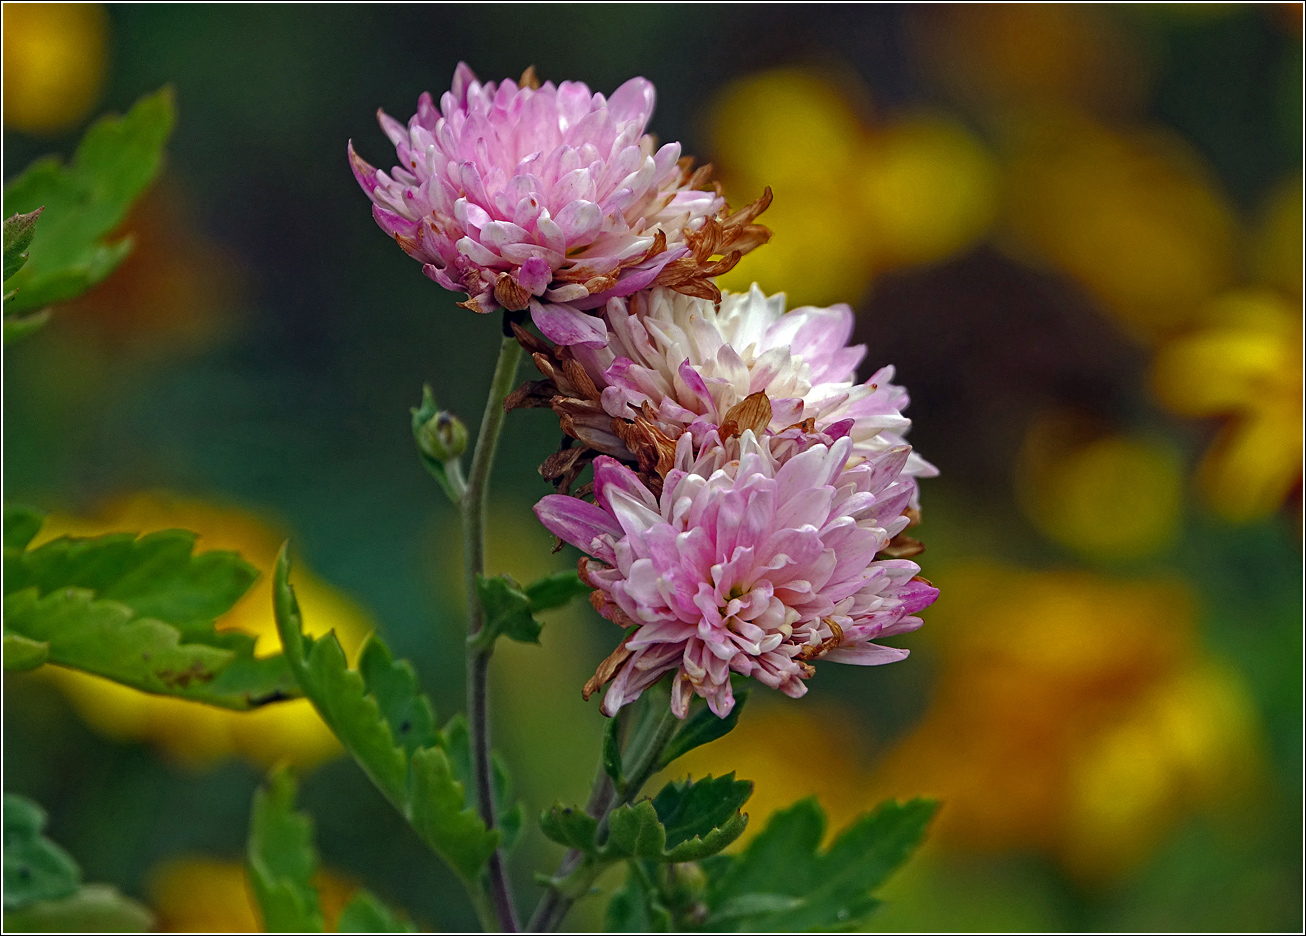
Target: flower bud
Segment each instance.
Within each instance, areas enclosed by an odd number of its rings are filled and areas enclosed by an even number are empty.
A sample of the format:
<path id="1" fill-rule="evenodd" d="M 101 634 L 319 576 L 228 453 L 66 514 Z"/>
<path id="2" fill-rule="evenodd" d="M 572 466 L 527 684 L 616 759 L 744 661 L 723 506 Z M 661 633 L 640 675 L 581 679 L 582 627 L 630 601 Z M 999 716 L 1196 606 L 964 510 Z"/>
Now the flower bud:
<path id="1" fill-rule="evenodd" d="M 465 426 L 457 417 L 448 411 L 442 410 L 429 420 L 418 430 L 417 441 L 423 453 L 440 462 L 447 462 L 458 458 L 466 450 L 468 435 Z"/>
<path id="2" fill-rule="evenodd" d="M 413 410 L 413 433 L 418 446 L 423 455 L 442 464 L 459 458 L 467 447 L 468 435 L 465 425 L 452 413 L 446 410 L 439 410 L 429 387 L 424 387 L 422 407 Z"/>

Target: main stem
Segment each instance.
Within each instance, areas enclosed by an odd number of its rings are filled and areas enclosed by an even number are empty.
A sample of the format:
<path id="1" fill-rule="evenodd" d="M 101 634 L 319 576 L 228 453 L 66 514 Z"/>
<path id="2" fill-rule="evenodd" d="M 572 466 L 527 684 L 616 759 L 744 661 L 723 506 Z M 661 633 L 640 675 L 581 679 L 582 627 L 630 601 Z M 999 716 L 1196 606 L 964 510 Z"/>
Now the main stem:
<path id="1" fill-rule="evenodd" d="M 484 627 L 484 614 L 476 583 L 485 570 L 486 493 L 499 438 L 505 417 L 504 401 L 512 390 L 522 349 L 514 337 L 505 337 L 502 341 L 461 504 L 466 590 L 469 611 L 467 667 L 467 705 L 472 755 L 472 772 L 478 807 L 487 829 L 497 829 L 492 783 L 488 716 L 487 681 L 492 647 L 478 649 L 469 642 Z M 501 850 L 496 850 L 490 859 L 487 871 L 491 901 L 499 930 L 516 933 L 519 929 Z"/>

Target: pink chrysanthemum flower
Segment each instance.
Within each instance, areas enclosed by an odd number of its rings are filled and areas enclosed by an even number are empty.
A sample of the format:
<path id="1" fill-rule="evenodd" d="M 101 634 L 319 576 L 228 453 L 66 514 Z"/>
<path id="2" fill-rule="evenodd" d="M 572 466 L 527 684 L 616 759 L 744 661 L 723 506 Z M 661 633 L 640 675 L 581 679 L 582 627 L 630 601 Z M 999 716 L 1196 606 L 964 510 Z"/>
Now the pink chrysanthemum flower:
<path id="1" fill-rule="evenodd" d="M 774 436 L 759 440 L 747 429 L 741 436 L 723 442 L 712 432 L 697 449 L 689 432 L 681 436 L 660 497 L 655 497 L 632 470 L 607 456 L 595 459 L 594 504 L 563 495 L 548 495 L 534 509 L 545 527 L 598 561 L 581 559 L 582 577 L 597 590 L 592 597 L 601 614 L 631 631 L 586 687 L 586 696 L 612 678 L 602 709 L 610 716 L 666 673 L 675 670 L 671 708 L 682 719 L 695 692 L 722 718 L 733 708 L 730 672 L 748 675 L 795 698 L 804 694 L 816 658 L 869 666 L 904 659 L 908 651 L 875 644 L 874 639 L 912 631 L 923 623 L 914 615 L 938 596 L 913 561 L 874 558 L 909 521 L 903 514 L 914 485 L 901 475 L 910 451 L 903 445 L 849 467 L 854 442 L 849 436 L 818 442 L 810 436 L 783 460 L 773 452 Z"/>
<path id="2" fill-rule="evenodd" d="M 645 130 L 655 105 L 654 86 L 644 78 L 630 79 L 607 98 L 578 82 L 538 84 L 529 70 L 520 82 L 480 83 L 466 64 L 460 64 L 438 110 L 425 93 L 407 127 L 380 111 L 380 124 L 395 146 L 400 163 L 388 174 L 371 167 L 348 146 L 355 176 L 374 203 L 375 221 L 442 286 L 469 294 L 464 306 L 479 312 L 529 309 L 538 327 L 556 341 L 572 344 L 607 340 L 601 319 L 580 313 L 658 282 L 689 283 L 717 270 L 702 252 L 745 251 L 765 240 L 764 230 L 746 218 L 728 219 L 720 192 L 700 190 L 707 176 L 691 173 L 677 142 L 657 147 Z M 719 217 L 725 218 L 705 244 L 695 244 L 691 236 Z"/>
<path id="3" fill-rule="evenodd" d="M 847 424 L 840 433 L 852 436 L 854 460 L 901 447 L 911 422 L 902 412 L 909 403 L 906 389 L 892 383 L 893 366 L 880 367 L 866 382 L 857 383 L 856 370 L 866 353 L 864 345 L 848 346 L 855 320 L 847 304 L 828 308 L 800 307 L 786 313 L 784 293 L 768 297 L 755 284 L 748 293 L 725 293 L 718 304 L 660 287 L 607 303 L 608 341 L 600 348 L 573 346 L 568 352 L 584 369 L 599 397 L 585 406 L 568 399 L 561 404 L 575 434 L 598 452 L 629 458 L 630 436 L 621 437 L 619 421 L 647 417 L 667 439 L 674 440 L 688 430 L 699 444 L 709 432 L 722 428 L 752 394 L 765 393 L 771 408 L 769 419 L 757 428 L 777 432 L 804 422 L 819 432 Z M 908 477 L 933 477 L 938 471 L 913 451 L 903 470 Z"/>

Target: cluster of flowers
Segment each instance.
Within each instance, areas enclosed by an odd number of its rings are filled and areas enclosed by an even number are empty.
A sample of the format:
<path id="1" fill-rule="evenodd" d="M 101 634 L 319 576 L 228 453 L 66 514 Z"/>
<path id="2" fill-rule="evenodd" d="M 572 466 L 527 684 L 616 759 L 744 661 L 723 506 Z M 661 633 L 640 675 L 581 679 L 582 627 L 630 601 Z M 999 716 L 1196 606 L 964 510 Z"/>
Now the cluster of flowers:
<path id="1" fill-rule="evenodd" d="M 658 147 L 645 131 L 655 102 L 652 84 L 637 77 L 606 98 L 578 82 L 539 83 L 529 69 L 519 82 L 482 83 L 462 64 L 437 110 L 427 94 L 406 127 L 382 112 L 379 122 L 396 147 L 400 164 L 387 175 L 349 153 L 358 181 L 373 200 L 376 222 L 441 285 L 469 296 L 462 306 L 483 313 L 502 308 L 544 377 L 515 391 L 506 405 L 552 407 L 566 434 L 564 446 L 540 467 L 560 493 L 543 497 L 535 511 L 548 530 L 585 553 L 578 567 L 598 612 L 626 630 L 626 636 L 583 689 L 586 699 L 610 682 L 601 708 L 609 716 L 673 671 L 672 708 L 683 719 L 696 693 L 722 718 L 732 710 L 731 672 L 801 697 L 818 658 L 868 666 L 903 659 L 908 653 L 874 640 L 914 630 L 937 593 L 910 558 L 923 548 L 903 531 L 919 519 L 917 479 L 936 472 L 904 443 L 906 394 L 886 366 L 862 384 L 855 377 L 866 347 L 848 345 L 854 318 L 849 307 L 784 309 L 784 295 L 722 294 L 712 280 L 770 237 L 754 220 L 770 202 L 770 192 L 733 214 L 704 167 L 695 171 L 674 142 Z M 568 493 L 587 465 L 594 481 Z M 544 339 L 523 328 L 526 310 Z"/>

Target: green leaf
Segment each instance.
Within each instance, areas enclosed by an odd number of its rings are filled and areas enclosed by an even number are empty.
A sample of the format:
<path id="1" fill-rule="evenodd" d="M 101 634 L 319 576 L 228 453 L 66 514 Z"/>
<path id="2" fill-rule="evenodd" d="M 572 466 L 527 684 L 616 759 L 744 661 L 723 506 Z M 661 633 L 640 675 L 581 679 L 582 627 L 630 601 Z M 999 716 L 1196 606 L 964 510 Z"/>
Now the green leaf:
<path id="1" fill-rule="evenodd" d="M 414 925 L 406 916 L 391 910 L 368 891 L 360 889 L 343 909 L 337 923 L 336 930 L 341 933 L 407 933 L 416 932 Z"/>
<path id="2" fill-rule="evenodd" d="M 848 825 L 825 853 L 818 850 L 825 831 L 825 813 L 813 798 L 776 813 L 765 828 L 740 855 L 716 857 L 703 865 L 709 876 L 708 903 L 712 910 L 707 925 L 711 928 L 777 931 L 806 931 L 855 928 L 879 903 L 871 894 L 915 851 L 937 806 L 933 801 L 917 799 L 901 804 L 890 800 Z M 792 898 L 792 906 L 783 906 L 780 898 Z"/>
<path id="3" fill-rule="evenodd" d="M 131 205 L 157 175 L 162 163 L 164 146 L 176 120 L 172 92 L 167 88 L 140 99 L 124 117 L 104 116 L 88 130 L 69 165 L 62 165 L 56 157 L 41 158 L 5 186 L 4 201 L 7 211 L 30 212 L 43 207 L 39 237 L 31 242 L 28 261 L 6 285 L 18 289 L 4 311 L 18 314 L 75 297 L 108 275 L 132 248 L 127 238 L 109 243 L 103 239 L 121 223 Z"/>
<path id="4" fill-rule="evenodd" d="M 28 258 L 27 250 L 34 236 L 37 220 L 44 209 L 40 208 L 27 213 L 17 213 L 4 220 L 3 241 L 3 280 L 7 281 L 25 264 Z"/>
<path id="5" fill-rule="evenodd" d="M 479 648 L 491 647 L 500 635 L 524 643 L 538 643 L 542 626 L 533 618 L 530 600 L 514 579 L 506 575 L 489 578 L 478 575 L 476 584 L 478 596 L 484 611 L 484 623 L 480 632 L 469 638 L 469 644 Z"/>
<path id="6" fill-rule="evenodd" d="M 564 606 L 574 598 L 583 595 L 587 595 L 592 591 L 591 587 L 583 583 L 576 571 L 564 571 L 541 578 L 527 586 L 524 591 L 529 601 L 531 611 L 536 613 Z"/>
<path id="7" fill-rule="evenodd" d="M 317 891 L 310 883 L 317 866 L 317 857 L 313 844 L 312 821 L 306 814 L 295 811 L 296 784 L 289 770 L 283 768 L 272 772 L 265 785 L 255 792 L 247 847 L 246 866 L 251 887 L 260 910 L 265 932 L 323 932 L 323 919 Z"/>
<path id="8" fill-rule="evenodd" d="M 582 810 L 557 804 L 541 816 L 541 827 L 547 838 L 586 853 L 591 863 L 599 865 L 632 858 L 668 863 L 695 860 L 719 852 L 742 834 L 748 820 L 739 810 L 752 792 L 751 781 L 736 781 L 733 773 L 720 778 L 708 777 L 700 781 L 685 781 L 668 784 L 654 799 L 620 806 L 609 814 L 607 839 L 601 844 L 597 842 L 598 822 Z"/>
<path id="9" fill-rule="evenodd" d="M 3 333 L 0 337 L 0 343 L 7 346 L 28 336 L 41 329 L 49 321 L 49 308 L 28 315 L 22 316 L 5 316 L 3 320 Z M 8 293 L 6 298 L 14 294 Z"/>
<path id="10" fill-rule="evenodd" d="M 49 654 L 49 642 L 31 640 L 21 635 L 5 632 L 3 636 L 3 667 L 5 671 L 18 671 L 34 669 L 45 662 Z"/>
<path id="11" fill-rule="evenodd" d="M 6 504 L 4 508 L 3 521 L 3 546 L 5 551 L 25 549 L 39 531 L 44 522 L 44 514 L 34 508 L 22 505 L 12 505 Z"/>
<path id="12" fill-rule="evenodd" d="M 749 695 L 749 689 L 735 693 L 735 705 L 725 718 L 720 718 L 705 704 L 701 704 L 696 712 L 685 721 L 665 748 L 659 764 L 663 769 L 688 751 L 724 736 L 735 728 Z"/>
<path id="13" fill-rule="evenodd" d="M 707 777 L 698 782 L 684 781 L 668 783 L 651 802 L 665 831 L 667 852 L 663 860 L 679 862 L 699 859 L 720 851 L 736 839 L 744 830 L 748 819 L 740 811 L 753 792 L 752 781 L 736 781 L 733 772 L 719 778 Z"/>
<path id="14" fill-rule="evenodd" d="M 412 795 L 410 820 L 415 830 L 466 880 L 474 880 L 499 845 L 499 832 L 489 832 L 474 805 L 468 805 L 463 785 L 455 779 L 445 751 L 437 747 L 420 750 L 412 757 Z"/>
<path id="15" fill-rule="evenodd" d="M 304 635 L 300 611 L 289 578 L 288 548 L 283 546 L 277 562 L 273 593 L 278 630 L 292 674 L 319 714 L 377 787 L 407 819 L 423 839 L 466 881 L 474 880 L 498 844 L 500 832 L 487 830 L 451 763 L 447 739 L 432 730 L 434 716 L 428 700 L 417 692 L 415 676 L 407 663 L 395 663 L 381 640 L 373 635 L 360 670 L 351 670 L 334 632 L 317 639 Z"/>
<path id="16" fill-rule="evenodd" d="M 64 850 L 41 834 L 46 822 L 46 814 L 36 803 L 22 796 L 6 793 L 3 798 L 3 905 L 6 913 L 40 901 L 69 897 L 77 891 L 81 882 L 81 872 L 75 861 Z"/>
<path id="17" fill-rule="evenodd" d="M 369 692 L 374 696 L 394 738 L 410 756 L 418 750 L 439 743 L 439 738 L 434 711 L 427 697 L 419 691 L 416 672 L 406 660 L 395 661 L 384 643 L 372 634 L 365 643 L 359 658 L 359 671 Z"/>
<path id="18" fill-rule="evenodd" d="M 638 867 L 632 863 L 625 885 L 613 893 L 605 914 L 605 925 L 608 932 L 672 932 L 672 916 L 661 902 L 657 891 Z"/>
<path id="19" fill-rule="evenodd" d="M 4 920 L 4 932 L 52 932 L 81 933 L 115 932 L 138 933 L 151 931 L 156 923 L 151 912 L 141 904 L 124 896 L 111 886 L 100 884 L 90 884 L 82 887 L 70 896 L 56 900 L 38 901 L 13 912 L 5 911 Z"/>
<path id="20" fill-rule="evenodd" d="M 569 848 L 592 854 L 597 853 L 597 847 L 595 842 L 598 826 L 597 820 L 578 807 L 566 807 L 556 803 L 552 808 L 541 814 L 540 823 L 542 830 L 546 837 Z"/>
<path id="21" fill-rule="evenodd" d="M 89 538 L 60 537 L 35 549 L 27 548 L 41 526 L 41 515 L 30 508 L 6 507 L 4 523 L 4 606 L 6 634 L 49 645 L 47 662 L 84 670 L 151 693 L 172 695 L 241 711 L 289 697 L 296 692 L 282 656 L 254 657 L 256 637 L 236 631 L 218 632 L 213 623 L 247 592 L 258 572 L 232 551 L 193 552 L 197 534 L 181 530 L 167 530 L 138 537 L 128 532 Z"/>

